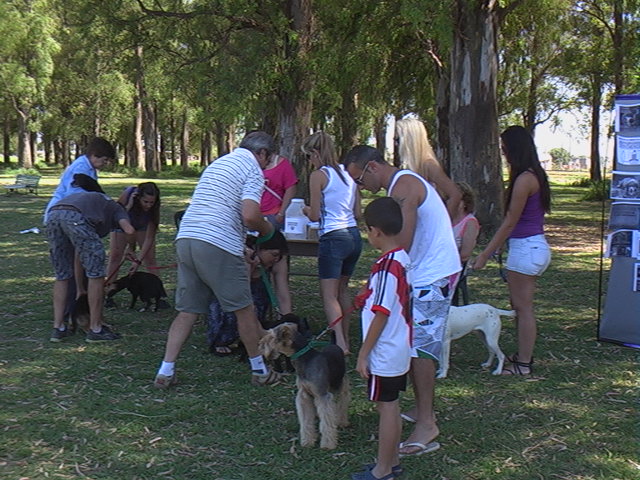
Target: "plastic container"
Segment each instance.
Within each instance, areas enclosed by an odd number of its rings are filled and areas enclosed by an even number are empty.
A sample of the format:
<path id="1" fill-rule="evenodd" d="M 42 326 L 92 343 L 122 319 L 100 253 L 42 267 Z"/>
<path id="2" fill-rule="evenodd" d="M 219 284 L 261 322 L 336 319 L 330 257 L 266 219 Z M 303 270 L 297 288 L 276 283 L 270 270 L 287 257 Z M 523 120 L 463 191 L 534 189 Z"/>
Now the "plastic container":
<path id="1" fill-rule="evenodd" d="M 292 240 L 307 240 L 307 228 L 308 218 L 303 214 L 302 210 L 304 206 L 304 199 L 300 198 L 293 198 L 290 204 L 286 211 L 285 218 L 284 234 L 287 239 Z"/>

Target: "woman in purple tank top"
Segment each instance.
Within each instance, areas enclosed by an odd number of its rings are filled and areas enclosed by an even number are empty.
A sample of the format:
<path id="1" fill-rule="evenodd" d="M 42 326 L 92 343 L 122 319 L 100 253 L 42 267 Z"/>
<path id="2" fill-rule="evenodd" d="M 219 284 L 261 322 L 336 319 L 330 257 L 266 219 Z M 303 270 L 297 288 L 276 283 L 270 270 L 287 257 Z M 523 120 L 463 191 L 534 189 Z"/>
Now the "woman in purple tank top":
<path id="1" fill-rule="evenodd" d="M 550 250 L 544 235 L 544 214 L 550 212 L 550 189 L 547 176 L 540 164 L 533 139 L 527 130 L 519 126 L 510 126 L 501 135 L 502 150 L 508 162 L 510 169 L 504 220 L 487 246 L 478 256 L 473 263 L 474 270 L 484 268 L 490 256 L 501 249 L 504 243 L 508 240 L 509 252 L 506 266 L 511 305 L 517 314 L 518 352 L 510 357 L 510 364 L 503 369 L 503 375 L 531 375 L 533 371 L 533 354 L 537 333 L 536 321 L 534 313 L 533 301 L 537 278 L 545 271 L 550 262 Z"/>

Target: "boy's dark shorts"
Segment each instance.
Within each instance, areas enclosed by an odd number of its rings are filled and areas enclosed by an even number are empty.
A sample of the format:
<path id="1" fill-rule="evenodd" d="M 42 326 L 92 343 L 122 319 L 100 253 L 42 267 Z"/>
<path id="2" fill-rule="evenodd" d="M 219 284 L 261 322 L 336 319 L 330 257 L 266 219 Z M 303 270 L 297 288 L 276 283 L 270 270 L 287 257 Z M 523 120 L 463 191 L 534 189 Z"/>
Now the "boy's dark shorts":
<path id="1" fill-rule="evenodd" d="M 392 402 L 398 400 L 400 391 L 406 391 L 407 375 L 405 374 L 394 377 L 384 377 L 371 374 L 368 380 L 368 389 L 367 391 L 369 400 L 379 402 Z"/>

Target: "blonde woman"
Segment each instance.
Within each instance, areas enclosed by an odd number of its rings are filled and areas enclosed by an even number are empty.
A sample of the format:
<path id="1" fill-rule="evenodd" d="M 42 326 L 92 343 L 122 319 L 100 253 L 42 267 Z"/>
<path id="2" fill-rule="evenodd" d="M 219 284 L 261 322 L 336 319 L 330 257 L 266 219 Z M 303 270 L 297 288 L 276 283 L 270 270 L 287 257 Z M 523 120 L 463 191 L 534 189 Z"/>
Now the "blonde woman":
<path id="1" fill-rule="evenodd" d="M 328 134 L 318 131 L 303 141 L 302 151 L 315 169 L 310 176 L 310 205 L 304 207 L 303 212 L 312 221 L 320 222 L 319 235 L 318 266 L 323 307 L 329 323 L 333 322 L 343 316 L 350 307 L 351 303 L 348 297 L 348 283 L 362 250 L 362 242 L 356 220 L 360 214 L 360 196 L 356 184 L 346 171 L 343 165 L 339 164 L 333 141 Z M 337 345 L 341 347 L 345 353 L 349 355 L 349 319 L 347 314 L 334 328 Z"/>
<path id="2" fill-rule="evenodd" d="M 450 216 L 453 217 L 462 196 L 456 185 L 447 175 L 438 161 L 428 139 L 427 131 L 423 123 L 415 118 L 406 118 L 396 121 L 394 144 L 394 153 L 401 162 L 402 168 L 406 168 L 418 174 L 434 186 L 444 201 Z"/>

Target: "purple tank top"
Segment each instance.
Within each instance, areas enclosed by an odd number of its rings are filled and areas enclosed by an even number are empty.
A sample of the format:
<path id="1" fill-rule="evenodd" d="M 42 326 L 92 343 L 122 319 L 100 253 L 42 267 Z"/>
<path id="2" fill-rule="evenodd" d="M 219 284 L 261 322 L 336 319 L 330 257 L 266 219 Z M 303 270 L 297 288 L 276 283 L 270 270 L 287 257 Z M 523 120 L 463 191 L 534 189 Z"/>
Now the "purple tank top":
<path id="1" fill-rule="evenodd" d="M 540 190 L 537 192 L 530 196 L 528 198 L 525 205 L 519 220 L 512 232 L 509 238 L 524 238 L 545 233 L 544 232 L 544 216 L 545 212 L 541 202 Z"/>

